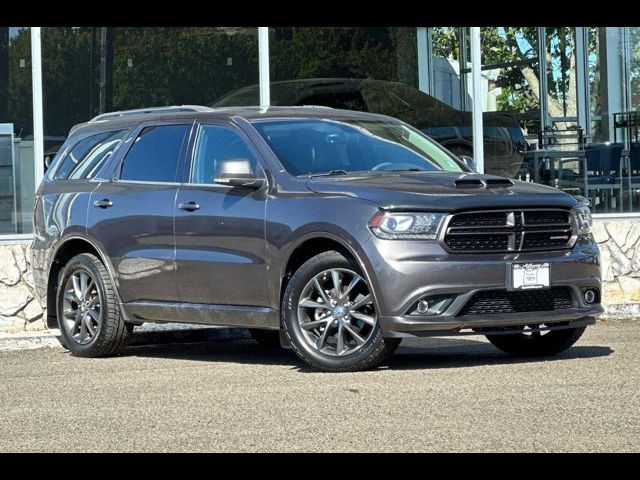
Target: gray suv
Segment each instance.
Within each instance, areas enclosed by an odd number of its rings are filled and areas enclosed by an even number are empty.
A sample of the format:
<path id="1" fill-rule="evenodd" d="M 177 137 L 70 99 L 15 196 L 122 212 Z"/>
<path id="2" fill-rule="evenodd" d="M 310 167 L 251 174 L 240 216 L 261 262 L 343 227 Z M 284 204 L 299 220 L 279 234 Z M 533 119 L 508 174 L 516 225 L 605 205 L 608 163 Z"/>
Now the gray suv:
<path id="1" fill-rule="evenodd" d="M 49 326 L 59 326 L 63 343 L 74 355 L 91 357 L 115 354 L 124 347 L 135 326 L 147 322 L 183 322 L 248 328 L 258 342 L 291 348 L 309 365 L 327 371 L 351 371 L 374 367 L 384 361 L 405 337 L 464 334 L 483 334 L 498 348 L 513 355 L 552 355 L 571 347 L 600 313 L 601 272 L 599 250 L 590 232 L 591 216 L 585 203 L 554 188 L 473 172 L 466 163 L 408 124 L 387 116 L 321 107 L 217 108 L 184 106 L 110 113 L 74 127 L 46 173 L 35 197 L 33 256 L 34 280 L 38 293 L 46 299 Z"/>

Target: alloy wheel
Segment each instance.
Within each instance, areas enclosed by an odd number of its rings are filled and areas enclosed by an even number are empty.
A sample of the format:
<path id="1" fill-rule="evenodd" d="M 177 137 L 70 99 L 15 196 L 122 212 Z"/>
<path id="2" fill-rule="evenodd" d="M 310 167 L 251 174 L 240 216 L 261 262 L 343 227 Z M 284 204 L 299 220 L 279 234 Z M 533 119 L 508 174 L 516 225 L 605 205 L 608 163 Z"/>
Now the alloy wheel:
<path id="1" fill-rule="evenodd" d="M 375 330 L 377 322 L 377 316 L 370 288 L 365 280 L 354 271 L 342 268 L 332 268 L 324 271 L 314 276 L 304 288 L 298 302 L 298 322 L 305 340 L 313 349 L 332 356 L 342 356 L 354 353 L 365 345 Z"/>
<path id="2" fill-rule="evenodd" d="M 90 273 L 83 269 L 78 269 L 69 277 L 64 287 L 63 308 L 63 314 L 64 324 L 71 338 L 79 344 L 85 345 L 91 342 L 97 335 L 101 324 L 101 295 L 96 282 Z"/>

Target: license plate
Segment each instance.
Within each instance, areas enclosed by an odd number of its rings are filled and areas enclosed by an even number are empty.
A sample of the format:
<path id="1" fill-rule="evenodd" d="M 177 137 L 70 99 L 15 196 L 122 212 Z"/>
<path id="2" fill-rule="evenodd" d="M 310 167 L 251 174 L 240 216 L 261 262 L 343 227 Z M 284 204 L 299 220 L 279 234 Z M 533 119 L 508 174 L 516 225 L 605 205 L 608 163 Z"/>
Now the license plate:
<path id="1" fill-rule="evenodd" d="M 510 277 L 510 283 L 509 287 L 513 290 L 542 289 L 550 287 L 550 265 L 547 261 L 543 263 L 515 263 L 511 264 Z"/>

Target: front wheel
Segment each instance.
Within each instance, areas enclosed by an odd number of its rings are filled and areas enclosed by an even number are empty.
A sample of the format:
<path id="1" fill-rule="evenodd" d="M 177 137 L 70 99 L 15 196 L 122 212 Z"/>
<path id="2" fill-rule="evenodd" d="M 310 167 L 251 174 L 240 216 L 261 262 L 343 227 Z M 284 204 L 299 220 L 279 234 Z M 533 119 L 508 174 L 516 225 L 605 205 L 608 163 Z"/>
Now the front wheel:
<path id="1" fill-rule="evenodd" d="M 378 321 L 378 317 L 372 292 L 356 263 L 337 252 L 329 251 L 318 255 L 307 261 L 295 272 L 286 288 L 282 304 L 284 331 L 297 355 L 312 367 L 325 371 L 341 372 L 362 370 L 377 367 L 399 346 L 399 339 L 384 339 Z"/>
<path id="2" fill-rule="evenodd" d="M 586 327 L 556 330 L 552 330 L 544 332 L 536 331 L 527 326 L 521 328 L 521 333 L 496 335 L 487 335 L 487 339 L 496 347 L 506 353 L 516 356 L 551 356 L 562 352 L 574 345 L 584 332 Z"/>

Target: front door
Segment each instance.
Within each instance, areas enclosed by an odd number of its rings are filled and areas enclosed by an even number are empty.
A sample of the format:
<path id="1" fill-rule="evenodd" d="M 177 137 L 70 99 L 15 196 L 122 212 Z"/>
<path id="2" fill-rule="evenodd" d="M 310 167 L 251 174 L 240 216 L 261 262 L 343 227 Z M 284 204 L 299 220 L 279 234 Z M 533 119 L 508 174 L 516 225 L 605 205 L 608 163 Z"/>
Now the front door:
<path id="1" fill-rule="evenodd" d="M 233 126 L 226 124 L 204 124 L 199 126 L 193 151 L 193 157 L 188 183 L 180 186 L 175 203 L 175 228 L 177 279 L 182 302 L 261 307 L 269 306 L 266 284 L 265 239 L 265 218 L 266 188 L 255 190 L 241 189 L 213 183 L 216 167 L 222 160 L 244 158 L 250 160 L 254 169 L 262 171 L 256 160 L 257 156 L 241 132 Z"/>

